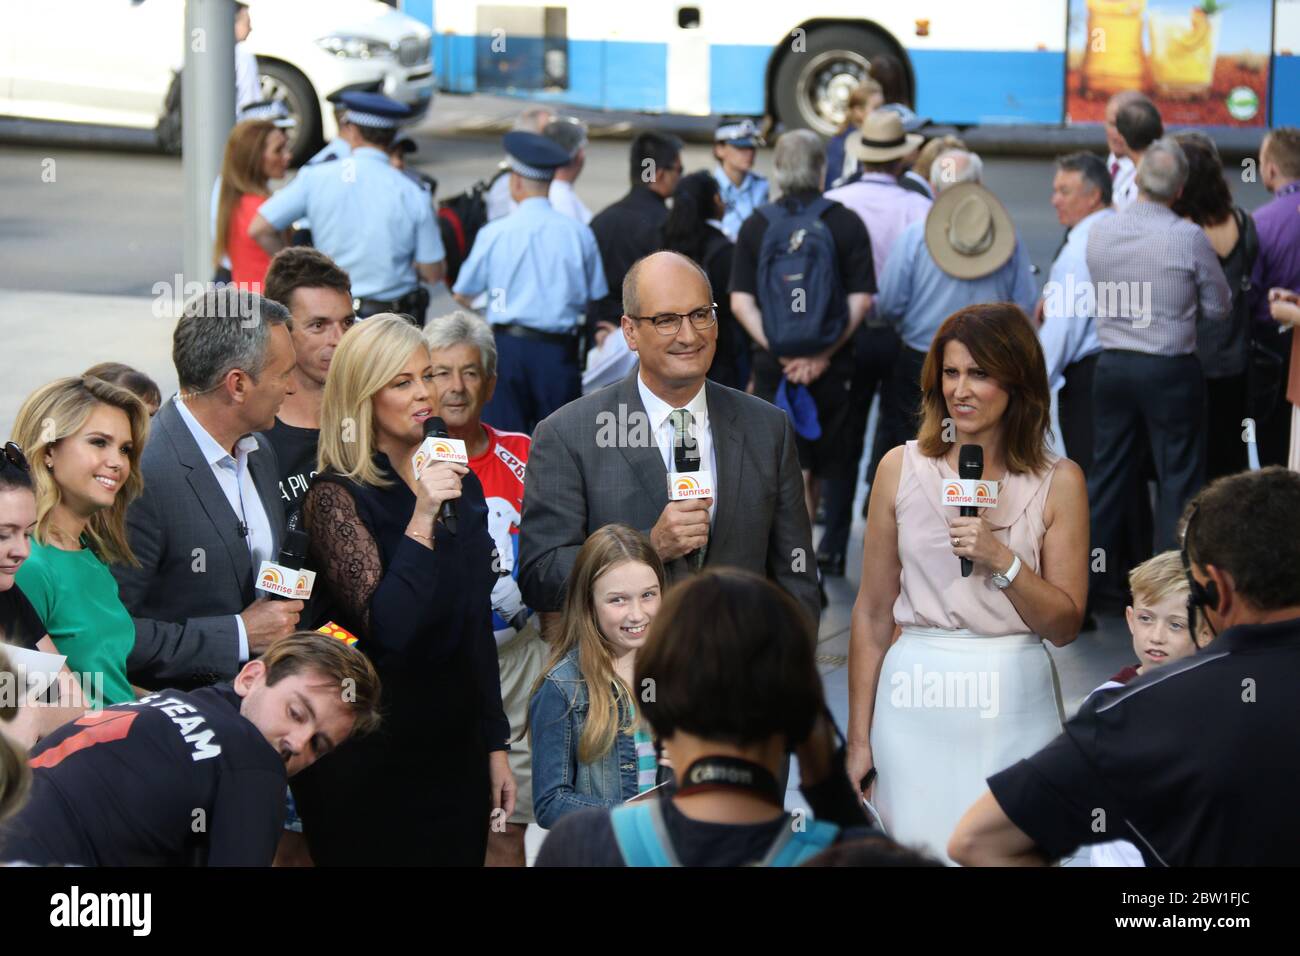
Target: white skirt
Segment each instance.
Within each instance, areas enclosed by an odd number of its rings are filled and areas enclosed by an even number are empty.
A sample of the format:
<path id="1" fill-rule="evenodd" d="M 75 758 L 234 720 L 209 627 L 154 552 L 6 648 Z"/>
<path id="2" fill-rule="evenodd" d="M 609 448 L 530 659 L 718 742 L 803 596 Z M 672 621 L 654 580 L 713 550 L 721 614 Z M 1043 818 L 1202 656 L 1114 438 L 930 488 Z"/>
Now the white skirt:
<path id="1" fill-rule="evenodd" d="M 892 838 L 948 862 L 947 843 L 961 817 L 986 788 L 986 778 L 1041 749 L 1062 731 L 1063 711 L 1058 678 L 1051 658 L 1039 637 L 1033 634 L 987 637 L 963 630 L 905 627 L 884 658 L 875 702 L 871 735 L 872 753 L 878 774 L 872 802 Z"/>

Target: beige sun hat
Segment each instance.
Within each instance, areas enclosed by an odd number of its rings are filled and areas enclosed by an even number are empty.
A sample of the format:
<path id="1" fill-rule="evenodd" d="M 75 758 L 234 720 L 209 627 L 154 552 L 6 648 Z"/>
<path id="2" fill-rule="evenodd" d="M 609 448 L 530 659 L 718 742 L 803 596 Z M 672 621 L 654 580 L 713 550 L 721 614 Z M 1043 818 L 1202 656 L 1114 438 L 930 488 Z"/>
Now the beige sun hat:
<path id="1" fill-rule="evenodd" d="M 993 273 L 1009 260 L 1015 248 L 1016 238 L 1012 221 L 1004 206 L 990 191 L 975 183 L 961 183 L 940 192 L 926 218 L 924 235 L 927 248 L 937 265 L 947 274 L 960 279 L 978 279 Z"/>
<path id="2" fill-rule="evenodd" d="M 875 163 L 886 162 L 906 156 L 920 147 L 925 138 L 919 134 L 905 132 L 902 116 L 893 110 L 876 110 L 868 114 L 861 128 L 849 134 L 846 140 L 846 148 L 850 156 L 860 161 Z"/>

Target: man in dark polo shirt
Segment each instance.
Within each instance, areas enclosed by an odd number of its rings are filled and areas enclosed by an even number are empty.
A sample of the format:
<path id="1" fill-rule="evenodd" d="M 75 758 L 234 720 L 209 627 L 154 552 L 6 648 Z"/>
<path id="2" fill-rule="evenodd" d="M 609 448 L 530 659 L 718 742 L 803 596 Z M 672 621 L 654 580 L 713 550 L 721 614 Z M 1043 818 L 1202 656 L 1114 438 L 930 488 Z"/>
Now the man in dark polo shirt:
<path id="1" fill-rule="evenodd" d="M 1183 545 L 1194 583 L 1190 600 L 1215 638 L 1196 655 L 1147 673 L 1122 689 L 1092 695 L 1056 740 L 1036 754 L 989 778 L 989 790 L 967 811 L 949 842 L 949 854 L 962 865 L 1041 864 L 1067 855 L 1078 846 L 1123 838 L 1136 845 L 1149 866 L 1208 865 L 1293 865 L 1300 840 L 1300 818 L 1294 807 L 1300 780 L 1300 598 L 1300 474 L 1272 467 L 1222 478 L 1198 494 L 1188 506 Z"/>
<path id="2" fill-rule="evenodd" d="M 276 642 L 262 657 L 246 664 L 232 682 L 188 692 L 163 690 L 137 701 L 87 713 L 41 741 L 31 752 L 32 790 L 25 806 L 0 829 L 0 861 L 88 866 L 167 865 L 209 865 L 270 866 L 284 818 L 286 778 L 307 767 L 354 735 L 366 733 L 378 724 L 379 679 L 366 657 L 334 638 L 306 631 Z"/>
<path id="3" fill-rule="evenodd" d="M 264 434 L 274 448 L 279 466 L 279 485 L 286 521 L 297 514 L 316 468 L 321 412 L 326 378 L 335 349 L 356 320 L 349 276 L 326 255 L 307 246 L 294 246 L 280 251 L 272 260 L 265 277 L 264 294 L 288 308 L 292 318 L 291 336 L 297 360 L 294 375 L 296 388 L 282 403 L 273 427 Z"/>

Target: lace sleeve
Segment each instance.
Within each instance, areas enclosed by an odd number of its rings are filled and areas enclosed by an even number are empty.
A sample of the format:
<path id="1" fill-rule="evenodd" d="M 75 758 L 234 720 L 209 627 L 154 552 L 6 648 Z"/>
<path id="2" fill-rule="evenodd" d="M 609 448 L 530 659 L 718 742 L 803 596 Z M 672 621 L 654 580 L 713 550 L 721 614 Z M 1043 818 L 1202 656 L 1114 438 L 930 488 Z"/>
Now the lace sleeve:
<path id="1" fill-rule="evenodd" d="M 325 578 L 332 594 L 353 621 L 359 622 L 369 637 L 371 600 L 380 583 L 383 571 L 378 545 L 357 513 L 355 500 L 346 488 L 333 481 L 316 481 L 304 499 L 303 513 L 310 538 L 310 553 L 319 571 Z"/>

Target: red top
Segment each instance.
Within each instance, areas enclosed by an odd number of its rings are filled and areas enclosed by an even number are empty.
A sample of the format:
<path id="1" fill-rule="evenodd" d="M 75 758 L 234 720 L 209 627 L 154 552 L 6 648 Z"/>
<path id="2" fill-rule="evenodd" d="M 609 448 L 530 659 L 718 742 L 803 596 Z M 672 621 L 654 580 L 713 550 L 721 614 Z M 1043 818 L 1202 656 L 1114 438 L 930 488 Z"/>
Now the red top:
<path id="1" fill-rule="evenodd" d="M 232 265 L 232 281 L 241 288 L 260 293 L 270 261 L 270 255 L 254 240 L 248 236 L 248 229 L 259 209 L 267 197 L 251 194 L 242 194 L 232 211 L 229 223 L 227 239 L 227 252 Z"/>

